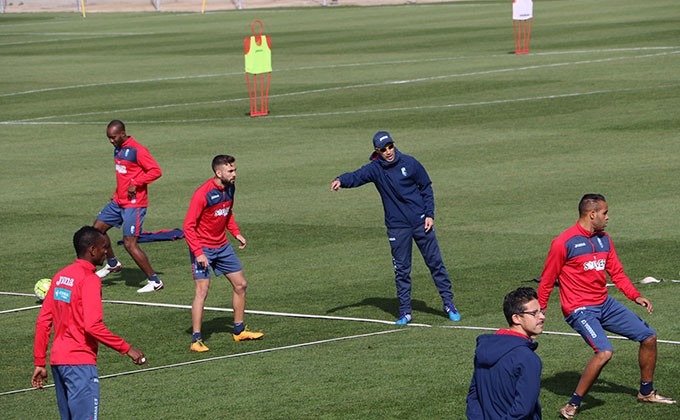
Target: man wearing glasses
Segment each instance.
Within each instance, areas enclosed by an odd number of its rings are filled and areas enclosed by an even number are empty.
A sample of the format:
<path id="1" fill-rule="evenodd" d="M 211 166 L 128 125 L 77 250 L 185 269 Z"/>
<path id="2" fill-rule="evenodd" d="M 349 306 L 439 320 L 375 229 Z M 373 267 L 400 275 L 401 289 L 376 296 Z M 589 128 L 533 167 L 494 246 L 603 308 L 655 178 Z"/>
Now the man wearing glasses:
<path id="1" fill-rule="evenodd" d="M 395 324 L 404 325 L 412 321 L 411 292 L 411 266 L 412 242 L 415 241 L 431 273 L 436 286 L 442 299 L 445 311 L 450 320 L 458 322 L 461 318 L 454 304 L 450 280 L 442 259 L 434 228 L 434 199 L 430 179 L 424 167 L 413 157 L 400 153 L 389 133 L 380 130 L 373 138 L 374 151 L 370 158 L 370 163 L 353 172 L 344 173 L 331 182 L 331 191 L 337 191 L 341 188 L 355 188 L 370 182 L 374 183 L 381 197 L 384 209 L 386 227 L 395 269 L 396 284 L 400 315 Z"/>
<path id="2" fill-rule="evenodd" d="M 657 357 L 656 332 L 628 308 L 608 295 L 606 284 L 608 273 L 612 281 L 629 299 L 646 308 L 648 314 L 652 315 L 652 303 L 640 294 L 625 274 L 609 236 L 604 231 L 609 219 L 607 202 L 602 194 L 585 194 L 579 204 L 579 218 L 576 224 L 553 240 L 541 277 L 538 293 L 540 306 L 545 310 L 556 280 L 559 286 L 561 307 L 566 322 L 579 333 L 589 346 L 593 348 L 595 354 L 587 364 L 569 403 L 559 411 L 562 418 L 571 419 L 578 412 L 582 399 L 612 356 L 613 348 L 606 335 L 605 329 L 640 343 L 639 358 L 641 380 L 637 400 L 642 402 L 674 404 L 675 400 L 660 396 L 653 387 L 653 375 Z"/>
<path id="3" fill-rule="evenodd" d="M 474 371 L 467 398 L 467 408 L 466 415 L 469 420 L 510 419 L 538 420 L 542 418 L 541 407 L 538 399 L 540 391 L 540 379 L 542 367 L 541 359 L 534 352 L 538 345 L 533 339 L 542 332 L 545 317 L 540 308 L 535 290 L 528 287 L 521 287 L 507 294 L 504 299 L 503 306 L 504 315 L 509 325 L 508 329 L 500 329 L 494 334 L 486 334 L 478 337 L 474 361 Z"/>

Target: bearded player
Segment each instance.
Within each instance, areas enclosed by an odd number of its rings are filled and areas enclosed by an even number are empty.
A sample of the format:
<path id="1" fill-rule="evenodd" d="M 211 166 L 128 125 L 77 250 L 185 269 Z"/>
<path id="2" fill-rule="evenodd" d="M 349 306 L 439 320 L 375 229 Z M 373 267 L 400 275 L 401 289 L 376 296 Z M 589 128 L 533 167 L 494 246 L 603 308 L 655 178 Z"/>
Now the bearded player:
<path id="1" fill-rule="evenodd" d="M 195 295 L 192 307 L 192 319 L 193 333 L 190 351 L 204 352 L 209 350 L 202 340 L 201 330 L 204 305 L 210 284 L 210 268 L 212 268 L 216 276 L 225 275 L 233 286 L 232 303 L 234 314 L 233 340 L 238 341 L 259 339 L 264 335 L 260 332 L 250 332 L 244 328 L 244 317 L 247 285 L 240 262 L 226 236 L 226 230 L 240 242 L 239 250 L 245 248 L 246 240 L 241 234 L 233 216 L 233 206 L 236 172 L 235 157 L 227 155 L 216 155 L 211 163 L 215 176 L 198 188 L 193 195 L 184 223 L 185 238 L 190 249 L 193 275 L 195 282 Z"/>

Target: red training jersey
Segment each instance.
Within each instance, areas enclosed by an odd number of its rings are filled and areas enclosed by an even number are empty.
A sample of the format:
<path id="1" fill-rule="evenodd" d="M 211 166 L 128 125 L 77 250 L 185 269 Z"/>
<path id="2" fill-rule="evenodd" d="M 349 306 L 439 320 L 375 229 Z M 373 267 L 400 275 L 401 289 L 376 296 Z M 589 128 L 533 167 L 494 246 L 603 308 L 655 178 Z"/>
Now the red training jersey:
<path id="1" fill-rule="evenodd" d="M 124 355 L 131 347 L 121 338 L 111 333 L 103 323 L 101 292 L 101 280 L 94 272 L 96 267 L 88 261 L 77 259 L 74 263 L 59 271 L 53 278 L 36 323 L 35 331 L 34 354 L 35 366 L 46 366 L 46 353 L 52 328 L 54 328 L 54 336 L 50 356 L 50 365 L 95 365 L 99 341 Z"/>
<path id="2" fill-rule="evenodd" d="M 228 243 L 226 229 L 235 237 L 241 233 L 233 217 L 233 200 L 235 189 L 234 185 L 230 185 L 226 188 L 218 186 L 213 177 L 196 190 L 191 199 L 190 206 L 186 215 L 183 227 L 186 241 L 192 253 L 197 257 L 203 254 L 201 247 L 218 248 Z"/>
<path id="3" fill-rule="evenodd" d="M 147 185 L 159 178 L 162 174 L 161 169 L 145 147 L 135 141 L 131 136 L 120 147 L 115 149 L 114 156 L 117 185 L 116 191 L 114 196 L 114 200 L 121 208 L 129 208 L 148 207 Z M 136 194 L 132 199 L 128 198 L 128 188 L 130 184 L 136 186 Z"/>
<path id="4" fill-rule="evenodd" d="M 618 258 L 609 235 L 603 232 L 590 232 L 577 224 L 566 230 L 553 240 L 548 254 L 538 290 L 538 298 L 541 309 L 546 307 L 556 279 L 559 280 L 560 298 L 563 315 L 568 316 L 574 309 L 584 306 L 598 305 L 603 303 L 607 297 L 606 277 L 605 270 L 609 275 L 612 281 L 629 299 L 635 300 L 640 294 L 623 271 L 623 267 Z"/>

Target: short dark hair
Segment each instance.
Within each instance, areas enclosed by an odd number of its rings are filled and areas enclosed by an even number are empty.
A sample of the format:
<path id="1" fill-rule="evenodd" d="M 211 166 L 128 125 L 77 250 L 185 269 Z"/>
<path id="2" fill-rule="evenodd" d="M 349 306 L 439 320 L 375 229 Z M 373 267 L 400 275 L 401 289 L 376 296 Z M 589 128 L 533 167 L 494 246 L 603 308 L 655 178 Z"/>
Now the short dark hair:
<path id="1" fill-rule="evenodd" d="M 98 240 L 103 236 L 102 232 L 95 228 L 91 226 L 84 226 L 74 234 L 73 241 L 74 246 L 76 253 L 78 257 L 85 255 L 85 254 L 89 248 L 95 246 Z"/>
<path id="2" fill-rule="evenodd" d="M 214 172 L 218 169 L 217 168 L 223 165 L 233 164 L 235 162 L 235 158 L 233 156 L 227 155 L 218 155 L 213 158 L 212 163 L 212 168 Z"/>
<path id="3" fill-rule="evenodd" d="M 535 290 L 530 287 L 521 287 L 507 294 L 504 299 L 503 306 L 504 314 L 509 326 L 513 326 L 512 317 L 513 315 L 524 311 L 526 303 L 538 298 Z"/>
<path id="4" fill-rule="evenodd" d="M 119 120 L 113 120 L 108 124 L 107 129 L 107 130 L 113 127 L 114 127 L 118 128 L 121 132 L 124 131 L 125 131 L 125 126 L 123 122 Z"/>
<path id="5" fill-rule="evenodd" d="M 592 210 L 598 211 L 600 208 L 600 202 L 606 202 L 605 197 L 601 194 L 585 194 L 582 198 L 579 203 L 579 216 L 584 216 Z"/>

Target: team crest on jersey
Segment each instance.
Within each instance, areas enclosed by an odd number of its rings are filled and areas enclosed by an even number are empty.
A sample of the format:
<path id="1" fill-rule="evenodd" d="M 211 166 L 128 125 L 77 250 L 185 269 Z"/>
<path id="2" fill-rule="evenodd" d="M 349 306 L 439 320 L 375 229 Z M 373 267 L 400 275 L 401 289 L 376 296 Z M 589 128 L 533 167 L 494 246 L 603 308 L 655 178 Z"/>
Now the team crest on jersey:
<path id="1" fill-rule="evenodd" d="M 405 167 L 402 167 L 401 170 L 403 176 L 406 177 L 407 175 L 407 171 Z"/>

